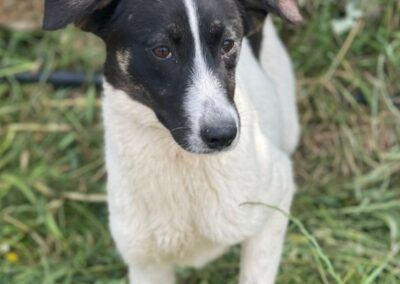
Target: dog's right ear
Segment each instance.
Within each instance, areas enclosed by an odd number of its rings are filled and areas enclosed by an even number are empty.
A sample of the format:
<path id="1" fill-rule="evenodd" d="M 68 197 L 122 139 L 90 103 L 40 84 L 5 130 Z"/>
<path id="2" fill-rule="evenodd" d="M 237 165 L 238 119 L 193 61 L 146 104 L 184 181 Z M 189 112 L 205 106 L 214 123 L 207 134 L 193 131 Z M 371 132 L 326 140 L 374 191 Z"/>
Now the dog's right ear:
<path id="1" fill-rule="evenodd" d="M 113 2 L 115 0 L 45 0 L 44 11 L 43 30 L 55 30 L 63 28 L 69 24 L 74 23 L 80 26 L 85 30 L 92 31 L 84 26 L 92 14 L 104 8 Z"/>
<path id="2" fill-rule="evenodd" d="M 245 29 L 245 34 L 250 35 L 260 30 L 268 13 L 272 13 L 278 15 L 286 21 L 292 24 L 300 24 L 303 20 L 299 9 L 298 0 L 237 0 L 242 6 L 244 11 Z"/>

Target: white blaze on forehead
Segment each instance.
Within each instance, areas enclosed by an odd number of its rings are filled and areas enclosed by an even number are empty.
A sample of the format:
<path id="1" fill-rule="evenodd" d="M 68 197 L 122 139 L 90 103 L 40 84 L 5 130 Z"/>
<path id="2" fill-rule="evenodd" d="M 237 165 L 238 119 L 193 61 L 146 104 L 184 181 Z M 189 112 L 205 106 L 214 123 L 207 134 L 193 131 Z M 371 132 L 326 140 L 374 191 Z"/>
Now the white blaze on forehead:
<path id="1" fill-rule="evenodd" d="M 233 121 L 238 126 L 238 116 L 235 109 L 227 98 L 227 91 L 223 88 L 221 83 L 208 66 L 204 57 L 200 33 L 200 23 L 198 13 L 198 9 L 195 0 L 183 0 L 187 11 L 192 36 L 194 41 L 195 55 L 193 63 L 191 79 L 187 91 L 185 102 L 185 109 L 190 121 L 192 129 L 192 136 L 189 142 L 193 147 L 201 147 L 202 142 L 199 136 L 201 126 L 200 123 L 208 123 L 204 126 L 223 126 L 218 124 Z"/>
<path id="2" fill-rule="evenodd" d="M 200 23 L 198 17 L 198 10 L 195 1 L 197 0 L 183 0 L 185 4 L 188 15 L 191 32 L 194 40 L 195 54 L 192 78 L 192 84 L 207 87 L 203 92 L 205 96 L 209 96 L 213 93 L 208 91 L 212 88 L 219 91 L 222 95 L 224 91 L 220 83 L 216 77 L 212 74 L 211 70 L 207 67 L 206 61 L 204 57 L 200 35 Z"/>
<path id="3" fill-rule="evenodd" d="M 184 0 L 186 8 L 188 14 L 189 22 L 195 46 L 195 64 L 196 72 L 202 72 L 207 73 L 209 72 L 205 62 L 203 54 L 201 45 L 200 32 L 199 26 L 200 24 L 198 18 L 198 13 L 196 4 L 194 1 L 196 0 Z"/>
<path id="4" fill-rule="evenodd" d="M 195 84 L 204 85 L 209 91 L 211 87 L 212 88 L 218 89 L 219 93 L 224 94 L 224 91 L 220 83 L 217 78 L 213 75 L 211 70 L 208 67 L 205 60 L 203 52 L 200 34 L 200 22 L 198 16 L 198 11 L 197 6 L 195 2 L 197 0 L 183 0 L 185 4 L 188 15 L 191 31 L 194 41 L 195 53 L 194 64 L 192 72 L 193 72 L 192 83 Z M 204 91 L 203 90 L 204 96 L 211 95 L 210 92 Z"/>

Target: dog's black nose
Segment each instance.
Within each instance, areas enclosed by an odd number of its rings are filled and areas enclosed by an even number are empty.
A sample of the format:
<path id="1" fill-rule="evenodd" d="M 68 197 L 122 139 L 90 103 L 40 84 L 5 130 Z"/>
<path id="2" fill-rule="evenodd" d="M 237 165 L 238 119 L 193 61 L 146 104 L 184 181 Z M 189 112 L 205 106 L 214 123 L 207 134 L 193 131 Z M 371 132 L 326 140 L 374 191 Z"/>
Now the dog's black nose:
<path id="1" fill-rule="evenodd" d="M 224 148 L 230 146 L 236 137 L 237 133 L 237 127 L 234 125 L 227 125 L 229 126 L 219 127 L 221 126 L 215 127 L 204 127 L 201 131 L 201 137 L 205 144 L 211 149 L 216 149 L 216 150 Z"/>

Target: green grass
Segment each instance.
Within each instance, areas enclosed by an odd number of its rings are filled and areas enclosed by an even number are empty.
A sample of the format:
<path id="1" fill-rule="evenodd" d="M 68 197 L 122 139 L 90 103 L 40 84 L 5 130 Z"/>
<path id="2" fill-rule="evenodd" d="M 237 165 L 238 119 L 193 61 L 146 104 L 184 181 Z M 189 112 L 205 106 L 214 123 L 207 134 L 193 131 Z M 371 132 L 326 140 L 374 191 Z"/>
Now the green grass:
<path id="1" fill-rule="evenodd" d="M 307 22 L 302 28 L 282 27 L 283 36 L 293 56 L 299 81 L 299 103 L 303 128 L 302 144 L 294 158 L 299 190 L 294 205 L 278 283 L 400 283 L 400 112 L 393 102 L 400 101 L 400 3 L 396 0 L 358 0 L 365 4 L 366 14 L 351 30 L 341 35 L 333 34 L 331 26 L 332 19 L 343 17 L 345 1 L 307 0 L 302 3 Z M 20 86 L 11 76 L 17 72 L 37 69 L 40 65 L 47 71 L 58 69 L 80 70 L 90 73 L 100 70 L 103 57 L 102 45 L 95 39 L 70 28 L 58 33 L 29 33 L 0 31 L 0 78 L 6 78 L 0 85 L 0 284 L 67 283 L 126 283 L 126 270 L 114 248 L 107 229 L 107 211 L 103 198 L 105 190 L 105 173 L 103 163 L 103 137 L 98 95 L 93 87 L 56 90 L 43 84 Z M 239 248 L 235 247 L 228 255 L 200 271 L 179 270 L 180 283 L 237 283 Z M 365 104 L 356 103 L 356 96 L 363 96 Z"/>

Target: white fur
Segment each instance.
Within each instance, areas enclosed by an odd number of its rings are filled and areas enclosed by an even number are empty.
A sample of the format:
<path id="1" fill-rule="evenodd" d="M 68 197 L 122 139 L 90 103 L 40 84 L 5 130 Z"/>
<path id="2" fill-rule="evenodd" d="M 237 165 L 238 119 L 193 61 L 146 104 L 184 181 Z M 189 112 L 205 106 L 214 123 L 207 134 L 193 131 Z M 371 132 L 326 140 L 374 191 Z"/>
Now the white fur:
<path id="1" fill-rule="evenodd" d="M 300 128 L 298 116 L 298 111 L 295 103 L 296 97 L 296 84 L 291 61 L 286 49 L 282 42 L 280 40 L 274 27 L 271 17 L 268 17 L 265 26 L 263 35 L 266 40 L 262 44 L 262 52 L 260 58 L 263 69 L 271 79 L 278 94 L 282 124 L 286 126 L 282 130 L 281 148 L 286 151 L 292 153 L 297 146 L 300 134 Z"/>
<path id="2" fill-rule="evenodd" d="M 120 69 L 123 73 L 123 74 L 128 75 L 129 73 L 129 69 L 128 71 L 129 66 L 129 62 L 131 59 L 131 55 L 128 51 L 124 50 L 121 50 L 116 53 L 116 54 L 117 59 Z"/>
<path id="3" fill-rule="evenodd" d="M 228 101 L 226 92 L 221 86 L 221 84 L 208 67 L 204 58 L 202 44 L 199 29 L 200 24 L 198 18 L 196 3 L 192 0 L 184 0 L 185 5 L 189 19 L 189 22 L 195 45 L 195 55 L 194 64 L 192 72 L 191 84 L 188 89 L 185 101 L 185 107 L 186 113 L 190 120 L 191 124 L 192 133 L 189 139 L 189 147 L 195 152 L 201 152 L 209 149 L 204 144 L 200 136 L 201 123 L 200 118 L 205 117 L 205 126 L 210 127 L 221 125 L 224 123 L 234 122 L 238 128 L 239 120 L 236 112 L 233 106 Z"/>
<path id="4" fill-rule="evenodd" d="M 104 111 L 107 168 L 108 172 L 108 196 L 111 231 L 117 246 L 129 268 L 131 284 L 174 284 L 174 267 L 178 265 L 200 267 L 222 254 L 232 245 L 243 243 L 240 284 L 273 284 L 278 267 L 287 223 L 287 219 L 280 213 L 266 206 L 253 203 L 263 203 L 279 207 L 288 212 L 295 189 L 289 152 L 296 146 L 298 133 L 284 130 L 298 125 L 297 116 L 289 113 L 288 109 L 295 109 L 294 93 L 284 93 L 294 91 L 294 85 L 285 89 L 281 86 L 294 83 L 285 79 L 293 77 L 287 53 L 279 53 L 278 57 L 271 57 L 276 71 L 284 76 L 275 78 L 264 71 L 251 53 L 249 45 L 245 40 L 238 69 L 238 83 L 235 100 L 242 122 L 241 136 L 235 147 L 229 151 L 214 155 L 196 155 L 186 152 L 175 143 L 170 134 L 159 122 L 150 109 L 130 99 L 126 93 L 113 88 L 105 82 Z M 268 33 L 263 48 L 268 51 L 281 45 L 271 22 L 267 21 L 265 29 Z"/>

